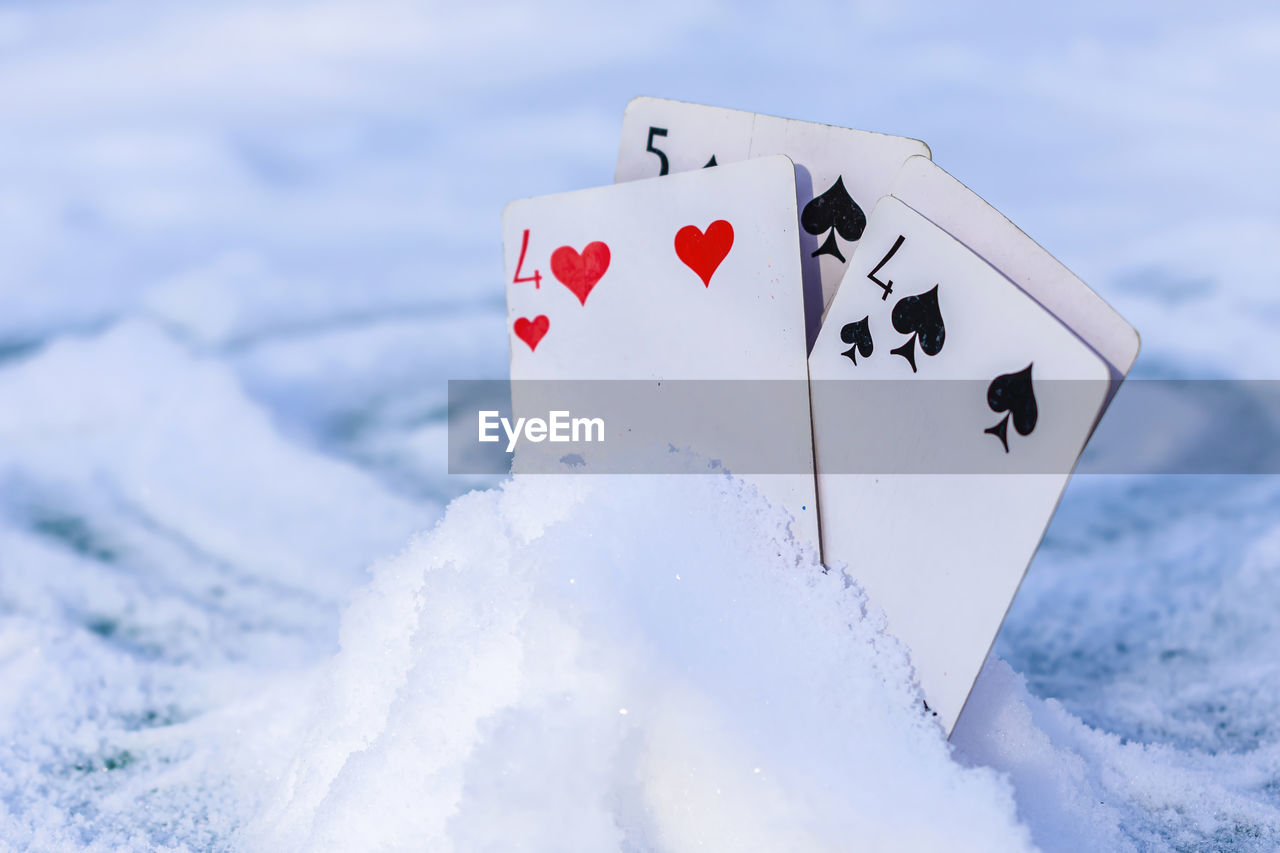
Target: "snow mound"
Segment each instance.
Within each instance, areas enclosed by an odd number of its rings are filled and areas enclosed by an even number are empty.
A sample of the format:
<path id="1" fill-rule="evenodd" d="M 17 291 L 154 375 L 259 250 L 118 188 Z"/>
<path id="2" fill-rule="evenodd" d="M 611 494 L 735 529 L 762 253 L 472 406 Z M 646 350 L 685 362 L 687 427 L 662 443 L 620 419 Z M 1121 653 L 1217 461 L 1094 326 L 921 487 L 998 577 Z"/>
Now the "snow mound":
<path id="1" fill-rule="evenodd" d="M 991 769 L 961 767 L 921 702 L 906 654 L 847 575 L 823 568 L 785 532 L 787 518 L 740 482 L 727 477 L 519 477 L 492 491 L 472 493 L 454 502 L 436 528 L 380 567 L 343 616 L 340 653 L 299 700 L 312 708 L 274 794 L 241 840 L 260 849 L 591 850 L 850 850 L 1022 850 L 1031 848 L 1029 832 L 1016 821 L 1012 788 Z"/>
<path id="2" fill-rule="evenodd" d="M 288 718 L 290 699 L 268 689 L 334 653 L 338 615 L 369 560 L 394 548 L 436 511 L 389 496 L 365 472 L 287 440 L 244 392 L 225 362 L 192 355 L 148 322 L 130 322 L 89 337 L 61 339 L 0 367 L 0 781 L 0 851 L 207 849 L 221 845 L 242 825 L 260 787 L 255 774 L 274 733 L 262 720 Z"/>
<path id="3" fill-rule="evenodd" d="M 1090 727 L 1064 709 L 1058 700 L 1036 698 L 1027 691 L 1025 679 L 1001 660 L 989 659 L 952 738 L 960 760 L 1003 770 L 1016 788 L 1019 815 L 1032 829 L 1035 840 L 1046 853 L 1104 850 L 1128 853 L 1159 850 L 1274 851 L 1280 843 L 1280 809 L 1267 801 L 1266 790 L 1274 786 L 1280 751 L 1273 743 L 1250 753 L 1212 752 L 1128 741 L 1115 734 Z"/>

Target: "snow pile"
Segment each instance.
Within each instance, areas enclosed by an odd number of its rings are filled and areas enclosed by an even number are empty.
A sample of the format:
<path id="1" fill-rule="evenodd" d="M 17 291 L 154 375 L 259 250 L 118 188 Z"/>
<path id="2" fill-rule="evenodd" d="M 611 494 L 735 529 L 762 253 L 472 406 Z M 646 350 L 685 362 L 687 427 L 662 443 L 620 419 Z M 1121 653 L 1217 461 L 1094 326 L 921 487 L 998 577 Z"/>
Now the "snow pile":
<path id="1" fill-rule="evenodd" d="M 361 471 L 285 440 L 262 410 L 246 399 L 234 374 L 219 360 L 192 356 L 148 324 L 135 321 L 91 339 L 62 341 L 0 376 L 0 500 L 15 516 L 41 530 L 65 523 L 106 536 L 108 541 L 82 543 L 80 550 L 118 550 L 144 547 L 130 540 L 148 538 L 196 561 L 270 579 L 277 587 L 290 587 L 339 605 L 366 560 L 398 544 L 411 531 L 435 517 L 438 508 L 414 506 L 384 493 Z M 163 561 L 170 570 L 176 568 L 176 554 L 165 553 Z M 171 570 L 165 580 L 182 582 Z M 342 535 L 329 535 L 338 524 Z"/>
<path id="2" fill-rule="evenodd" d="M 1280 702 L 1280 526 L 1280 481 L 1276 477 L 1221 477 L 1077 478 L 1001 632 L 994 652 L 1009 663 L 989 661 L 952 740 L 964 760 L 1005 770 L 1015 786 L 1020 814 L 1043 849 L 1272 851 L 1280 848 L 1280 742 L 1275 709 Z"/>
<path id="3" fill-rule="evenodd" d="M 594 850 L 792 850 L 1029 850 L 1029 833 L 1015 821 L 1011 790 L 993 772 L 958 766 L 913 686 L 908 658 L 846 575 L 822 567 L 784 532 L 784 516 L 732 478 L 524 477 L 456 500 L 437 529 L 379 568 L 343 618 L 341 652 L 304 702 L 315 708 L 273 802 L 247 832 L 245 841 L 258 849 Z"/>
<path id="4" fill-rule="evenodd" d="M 273 731 L 262 722 L 290 714 L 288 700 L 267 688 L 334 650 L 337 619 L 364 566 L 435 516 L 435 508 L 410 504 L 386 493 L 364 472 L 286 440 L 220 360 L 192 356 L 162 333 L 143 323 L 131 323 L 89 338 L 61 340 L 0 370 L 0 685 L 0 850 L 147 849 L 178 843 L 201 849 L 223 842 L 243 823 L 256 789 L 250 772 Z"/>
<path id="5" fill-rule="evenodd" d="M 1280 749 L 1273 743 L 1251 753 L 1220 753 L 1130 742 L 1113 733 L 1093 729 L 1065 710 L 1057 700 L 1038 700 L 1027 692 L 1024 680 L 1003 661 L 989 660 L 951 740 L 966 761 L 1003 770 L 1017 791 L 1019 817 L 1031 826 L 1036 843 L 1047 853 L 1101 850 L 1131 853 L 1154 850 L 1275 851 L 1280 844 L 1280 809 L 1270 801 L 1280 765 Z"/>

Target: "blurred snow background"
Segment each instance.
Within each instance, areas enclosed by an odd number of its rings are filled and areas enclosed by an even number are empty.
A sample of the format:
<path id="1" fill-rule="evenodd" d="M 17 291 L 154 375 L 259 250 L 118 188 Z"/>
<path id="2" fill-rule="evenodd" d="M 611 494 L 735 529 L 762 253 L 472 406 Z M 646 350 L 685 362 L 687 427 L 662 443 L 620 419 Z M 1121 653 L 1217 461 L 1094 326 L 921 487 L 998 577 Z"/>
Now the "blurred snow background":
<path id="1" fill-rule="evenodd" d="M 0 18 L 0 848 L 695 849 L 959 849 L 1271 850 L 1280 845 L 1280 483 L 1270 478 L 1078 478 L 1069 491 L 949 750 L 917 712 L 904 655 L 854 589 L 777 535 L 769 510 L 720 481 L 671 485 L 523 482 L 465 499 L 439 528 L 392 558 L 459 493 L 491 483 L 444 476 L 444 380 L 505 375 L 499 215 L 506 200 L 610 182 L 624 103 L 646 93 L 910 135 L 1110 299 L 1145 337 L 1136 376 L 1277 377 L 1280 14 L 1266 3 L 736 4 L 692 1 L 645 4 L 227 3 L 7 3 Z"/>

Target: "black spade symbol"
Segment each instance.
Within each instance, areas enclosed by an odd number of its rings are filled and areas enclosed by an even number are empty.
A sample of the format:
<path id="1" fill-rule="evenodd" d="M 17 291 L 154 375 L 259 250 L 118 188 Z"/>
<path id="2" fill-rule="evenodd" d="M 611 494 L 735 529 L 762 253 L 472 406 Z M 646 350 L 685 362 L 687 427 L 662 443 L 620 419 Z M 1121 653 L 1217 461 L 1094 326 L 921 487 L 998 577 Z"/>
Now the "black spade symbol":
<path id="1" fill-rule="evenodd" d="M 841 354 L 850 359 L 856 367 L 858 353 L 865 358 L 870 356 L 874 349 L 874 344 L 869 327 L 869 315 L 860 320 L 847 324 L 841 328 L 841 339 L 847 344 L 852 344 L 851 348 Z"/>
<path id="2" fill-rule="evenodd" d="M 823 254 L 829 254 L 844 262 L 845 258 L 840 251 L 835 236 L 837 232 L 845 241 L 852 242 L 860 238 L 866 226 L 866 215 L 845 189 L 842 177 L 838 177 L 832 186 L 805 205 L 800 218 L 801 225 L 809 234 L 817 236 L 830 230 L 825 242 L 810 255 L 814 257 Z"/>
<path id="3" fill-rule="evenodd" d="M 890 351 L 894 354 L 900 355 L 908 361 L 914 374 L 917 369 L 915 357 L 915 345 L 918 338 L 921 350 L 928 356 L 935 356 L 942 350 L 945 340 L 945 326 L 938 302 L 938 285 L 935 285 L 930 291 L 900 299 L 892 311 L 892 324 L 897 331 L 912 336 L 902 345 Z"/>
<path id="4" fill-rule="evenodd" d="M 718 165 L 715 155 L 713 154 L 703 168 L 707 168 L 714 167 Z"/>
<path id="5" fill-rule="evenodd" d="M 1038 417 L 1038 408 L 1032 380 L 1032 363 L 1021 371 L 999 375 L 990 383 L 987 393 L 988 406 L 996 413 L 1006 412 L 1005 417 L 997 424 L 983 431 L 996 436 L 1001 442 L 1007 454 L 1009 451 L 1007 427 L 1011 417 L 1015 429 L 1020 435 L 1027 436 L 1035 429 Z"/>

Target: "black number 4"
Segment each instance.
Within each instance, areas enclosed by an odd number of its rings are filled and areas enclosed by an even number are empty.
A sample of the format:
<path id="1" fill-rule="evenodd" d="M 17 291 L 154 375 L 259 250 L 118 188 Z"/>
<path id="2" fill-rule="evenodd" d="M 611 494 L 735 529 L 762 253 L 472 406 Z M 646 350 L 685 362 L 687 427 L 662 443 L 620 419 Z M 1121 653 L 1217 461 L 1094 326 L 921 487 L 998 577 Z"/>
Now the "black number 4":
<path id="1" fill-rule="evenodd" d="M 646 147 L 646 151 L 654 154 L 660 159 L 660 176 L 667 175 L 669 171 L 669 164 L 668 159 L 665 153 L 654 146 L 654 136 L 666 137 L 668 132 L 666 128 L 650 127 Z"/>
<path id="2" fill-rule="evenodd" d="M 905 236 L 899 235 L 889 251 L 871 271 L 866 277 L 877 285 L 882 288 L 882 300 L 886 300 L 888 296 L 893 290 L 893 283 L 892 279 L 885 281 L 876 278 L 876 274 L 890 261 L 905 241 Z"/>

